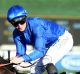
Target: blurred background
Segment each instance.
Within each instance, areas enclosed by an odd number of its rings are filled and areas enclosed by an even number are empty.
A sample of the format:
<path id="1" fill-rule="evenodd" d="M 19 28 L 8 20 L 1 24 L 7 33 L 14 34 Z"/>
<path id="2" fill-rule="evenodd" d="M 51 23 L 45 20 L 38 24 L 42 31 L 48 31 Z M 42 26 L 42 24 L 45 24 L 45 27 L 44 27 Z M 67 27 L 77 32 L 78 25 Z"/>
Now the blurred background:
<path id="1" fill-rule="evenodd" d="M 9 54 L 12 56 L 14 56 L 15 55 L 15 47 L 12 36 L 12 31 L 13 33 L 14 27 L 7 21 L 6 17 L 8 9 L 13 5 L 18 4 L 24 7 L 28 12 L 28 17 L 40 17 L 42 18 L 51 20 L 56 22 L 57 23 L 58 23 L 63 26 L 71 32 L 73 36 L 74 41 L 74 45 L 72 49 L 73 53 L 74 51 L 76 52 L 80 52 L 80 0 L 0 0 L 0 55 L 4 57 L 5 58 L 9 58 Z M 32 50 L 32 47 L 30 46 L 27 47 Z M 10 50 L 11 53 L 9 53 L 9 51 Z M 11 54 L 13 54 L 14 52 L 14 55 Z"/>

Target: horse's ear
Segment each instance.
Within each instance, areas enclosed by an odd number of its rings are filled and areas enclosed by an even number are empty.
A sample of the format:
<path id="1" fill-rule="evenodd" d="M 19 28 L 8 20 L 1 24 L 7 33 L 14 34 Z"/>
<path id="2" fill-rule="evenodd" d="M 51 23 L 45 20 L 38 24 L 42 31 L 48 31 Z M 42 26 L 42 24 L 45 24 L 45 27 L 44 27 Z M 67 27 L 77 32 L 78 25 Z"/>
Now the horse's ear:
<path id="1" fill-rule="evenodd" d="M 2 64 L 9 63 L 9 60 L 8 59 L 4 59 L 4 58 L 0 56 L 0 63 Z"/>
<path id="2" fill-rule="evenodd" d="M 4 61 L 3 57 L 0 56 L 0 63 L 2 63 Z"/>
<path id="3" fill-rule="evenodd" d="M 2 59 L 4 58 L 0 56 L 0 59 Z"/>

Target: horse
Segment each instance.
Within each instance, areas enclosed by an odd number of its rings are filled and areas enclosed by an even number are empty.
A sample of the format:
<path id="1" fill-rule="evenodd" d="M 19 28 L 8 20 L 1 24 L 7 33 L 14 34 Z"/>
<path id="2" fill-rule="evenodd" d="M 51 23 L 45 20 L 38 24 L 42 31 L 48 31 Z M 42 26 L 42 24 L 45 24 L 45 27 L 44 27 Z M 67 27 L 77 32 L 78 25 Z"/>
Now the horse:
<path id="1" fill-rule="evenodd" d="M 13 64 L 9 64 L 9 65 L 4 66 L 0 68 L 0 74 L 19 74 L 15 68 L 14 69 Z M 4 58 L 0 56 L 0 64 L 6 64 L 10 62 L 8 59 L 2 59 Z"/>

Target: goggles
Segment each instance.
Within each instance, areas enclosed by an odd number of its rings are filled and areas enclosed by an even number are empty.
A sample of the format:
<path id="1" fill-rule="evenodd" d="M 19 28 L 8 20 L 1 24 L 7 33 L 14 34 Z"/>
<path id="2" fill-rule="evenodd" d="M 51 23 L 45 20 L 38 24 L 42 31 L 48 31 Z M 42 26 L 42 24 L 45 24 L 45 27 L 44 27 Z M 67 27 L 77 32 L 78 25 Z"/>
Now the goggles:
<path id="1" fill-rule="evenodd" d="M 18 18 L 17 18 L 10 21 L 11 24 L 15 27 L 17 27 L 19 24 L 22 25 L 26 22 L 26 16 Z"/>

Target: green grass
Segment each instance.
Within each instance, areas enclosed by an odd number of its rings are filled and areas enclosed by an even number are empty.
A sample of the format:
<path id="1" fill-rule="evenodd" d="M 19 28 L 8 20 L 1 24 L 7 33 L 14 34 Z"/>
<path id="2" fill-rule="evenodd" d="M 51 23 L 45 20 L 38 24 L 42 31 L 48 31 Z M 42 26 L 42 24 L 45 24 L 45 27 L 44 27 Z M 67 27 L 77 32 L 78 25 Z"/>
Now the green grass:
<path id="1" fill-rule="evenodd" d="M 70 73 L 68 72 L 75 74 L 75 71 L 71 71 L 65 70 L 67 71 L 61 70 L 59 70 L 58 74 L 59 74 L 63 72 L 67 72 Z M 20 73 L 18 74 L 29 74 L 31 72 L 29 71 L 25 71 Z M 48 74 L 46 70 L 43 74 Z"/>
<path id="2" fill-rule="evenodd" d="M 20 0 L 22 1 L 18 0 L 1 0 L 0 3 L 0 16 L 6 16 L 7 11 L 10 6 L 16 4 L 22 5 L 23 7 L 29 11 L 29 15 L 32 16 L 32 15 L 35 16 L 80 16 L 80 0 L 34 0 L 36 1 L 32 0 Z"/>

